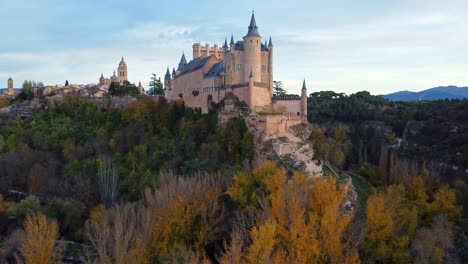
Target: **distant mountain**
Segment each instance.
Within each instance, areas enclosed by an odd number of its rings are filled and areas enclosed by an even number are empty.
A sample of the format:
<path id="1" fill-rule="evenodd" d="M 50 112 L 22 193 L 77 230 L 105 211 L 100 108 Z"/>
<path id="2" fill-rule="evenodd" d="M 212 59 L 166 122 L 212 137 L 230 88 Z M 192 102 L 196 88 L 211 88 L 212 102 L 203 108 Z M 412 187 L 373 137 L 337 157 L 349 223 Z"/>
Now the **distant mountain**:
<path id="1" fill-rule="evenodd" d="M 426 100 L 449 99 L 468 99 L 468 87 L 447 86 L 445 87 L 438 87 L 432 88 L 418 92 L 405 91 L 401 91 L 385 95 L 381 95 L 382 97 L 391 101 L 401 101 L 422 100 Z"/>

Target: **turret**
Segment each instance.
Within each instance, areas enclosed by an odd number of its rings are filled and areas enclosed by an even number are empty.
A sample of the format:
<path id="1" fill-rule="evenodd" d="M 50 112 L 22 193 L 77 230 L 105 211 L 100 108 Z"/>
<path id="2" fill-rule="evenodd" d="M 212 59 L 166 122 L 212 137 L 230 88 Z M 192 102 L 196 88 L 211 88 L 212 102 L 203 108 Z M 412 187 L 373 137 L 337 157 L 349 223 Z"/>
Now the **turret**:
<path id="1" fill-rule="evenodd" d="M 201 57 L 201 44 L 199 43 L 195 43 L 193 46 L 193 59 L 195 59 L 199 57 Z"/>
<path id="2" fill-rule="evenodd" d="M 249 100 L 248 104 L 251 105 L 252 105 L 253 97 L 254 78 L 254 75 L 251 67 L 250 72 L 248 78 L 248 83 L 249 87 L 248 92 L 248 100 Z"/>
<path id="3" fill-rule="evenodd" d="M 269 75 L 269 79 L 270 95 L 273 96 L 273 49 L 272 39 L 270 35 L 268 46 L 269 54 L 268 67 Z"/>
<path id="4" fill-rule="evenodd" d="M 182 71 L 185 66 L 187 63 L 185 56 L 185 54 L 183 53 L 177 69 L 177 71 Z"/>
<path id="5" fill-rule="evenodd" d="M 258 31 L 258 28 L 256 24 L 254 13 L 252 13 L 251 21 L 250 22 L 247 35 L 243 37 L 244 43 L 244 55 L 243 62 L 244 81 L 249 81 L 249 73 L 248 69 L 251 69 L 254 77 L 254 82 L 261 82 L 261 37 Z"/>
<path id="6" fill-rule="evenodd" d="M 105 79 L 102 73 L 101 76 L 99 80 L 100 87 L 101 85 L 102 87 L 105 83 Z"/>
<path id="7" fill-rule="evenodd" d="M 167 67 L 167 69 L 164 80 L 164 88 L 170 90 L 172 89 L 172 82 L 171 75 L 169 69 L 169 67 Z"/>
<path id="8" fill-rule="evenodd" d="M 301 112 L 301 116 L 303 120 L 303 122 L 307 122 L 307 91 L 305 79 L 304 78 L 303 85 L 301 91 L 301 100 L 300 104 Z"/>
<path id="9" fill-rule="evenodd" d="M 172 75 L 172 79 L 174 79 L 176 75 L 176 71 L 174 67 L 173 68 Z"/>
<path id="10" fill-rule="evenodd" d="M 233 50 L 235 43 L 234 42 L 234 38 L 232 33 L 231 35 L 230 46 L 230 50 Z"/>
<path id="11" fill-rule="evenodd" d="M 225 37 L 225 41 L 223 47 L 223 51 L 225 52 L 229 51 L 228 50 L 227 37 L 226 39 Z"/>

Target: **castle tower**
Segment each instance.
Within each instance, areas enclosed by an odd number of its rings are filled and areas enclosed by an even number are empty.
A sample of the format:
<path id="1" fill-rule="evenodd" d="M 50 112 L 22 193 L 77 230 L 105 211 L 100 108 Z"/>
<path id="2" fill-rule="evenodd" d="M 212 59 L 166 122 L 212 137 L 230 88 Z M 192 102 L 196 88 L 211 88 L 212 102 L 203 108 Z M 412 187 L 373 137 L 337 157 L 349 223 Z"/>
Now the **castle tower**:
<path id="1" fill-rule="evenodd" d="M 177 73 L 178 72 L 182 71 L 185 66 L 186 64 L 187 66 L 187 60 L 186 62 L 185 54 L 183 53 L 177 69 Z"/>
<path id="2" fill-rule="evenodd" d="M 252 15 L 247 35 L 243 37 L 244 43 L 243 69 L 244 77 L 244 82 L 248 82 L 250 74 L 249 70 L 250 68 L 252 72 L 254 77 L 254 82 L 261 82 L 261 37 L 258 31 L 258 28 L 256 24 L 254 13 L 252 11 Z"/>
<path id="3" fill-rule="evenodd" d="M 128 81 L 127 68 L 127 64 L 125 62 L 123 56 L 120 63 L 119 62 L 118 73 L 118 81 L 120 85 L 123 85 L 124 81 Z"/>
<path id="4" fill-rule="evenodd" d="M 273 48 L 272 39 L 270 35 L 270 37 L 268 47 L 269 51 L 268 68 L 269 78 L 270 96 L 271 97 L 273 97 Z"/>
<path id="5" fill-rule="evenodd" d="M 100 86 L 104 86 L 105 84 L 105 79 L 102 73 L 101 76 L 99 80 L 99 82 Z"/>
<path id="6" fill-rule="evenodd" d="M 193 46 L 193 59 L 195 59 L 199 57 L 201 57 L 201 44 L 199 43 L 195 43 Z"/>
<path id="7" fill-rule="evenodd" d="M 235 46 L 233 34 L 231 34 L 230 45 L 230 50 L 234 50 L 234 44 Z"/>
<path id="8" fill-rule="evenodd" d="M 10 77 L 8 80 L 8 93 L 12 94 L 13 92 L 14 94 L 14 88 L 13 79 Z"/>
<path id="9" fill-rule="evenodd" d="M 164 89 L 169 90 L 173 89 L 172 88 L 172 80 L 171 75 L 169 69 L 169 67 L 167 67 L 167 69 L 164 80 Z"/>
<path id="10" fill-rule="evenodd" d="M 307 122 L 307 90 L 305 80 L 304 78 L 303 85 L 301 91 L 301 103 L 300 101 L 301 116 L 303 120 L 301 121 L 306 122 Z"/>

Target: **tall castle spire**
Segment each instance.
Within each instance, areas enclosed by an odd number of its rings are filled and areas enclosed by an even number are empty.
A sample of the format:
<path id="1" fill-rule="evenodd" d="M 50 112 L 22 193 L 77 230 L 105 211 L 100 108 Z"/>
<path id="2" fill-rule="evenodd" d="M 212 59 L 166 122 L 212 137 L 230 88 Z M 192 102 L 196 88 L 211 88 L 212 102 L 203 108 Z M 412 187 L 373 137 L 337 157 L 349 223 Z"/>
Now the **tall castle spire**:
<path id="1" fill-rule="evenodd" d="M 254 13 L 252 10 L 252 14 L 250 24 L 248 28 L 248 32 L 246 36 L 244 37 L 261 37 L 258 31 L 258 29 L 255 18 Z"/>
<path id="2" fill-rule="evenodd" d="M 167 67 L 167 70 L 165 76 L 165 80 L 171 80 L 171 75 L 169 69 L 169 67 Z"/>
<path id="3" fill-rule="evenodd" d="M 302 90 L 307 90 L 306 85 L 305 79 L 304 77 L 302 88 Z"/>
<path id="4" fill-rule="evenodd" d="M 177 71 L 178 70 L 182 70 L 187 63 L 185 56 L 184 52 L 179 63 Z"/>

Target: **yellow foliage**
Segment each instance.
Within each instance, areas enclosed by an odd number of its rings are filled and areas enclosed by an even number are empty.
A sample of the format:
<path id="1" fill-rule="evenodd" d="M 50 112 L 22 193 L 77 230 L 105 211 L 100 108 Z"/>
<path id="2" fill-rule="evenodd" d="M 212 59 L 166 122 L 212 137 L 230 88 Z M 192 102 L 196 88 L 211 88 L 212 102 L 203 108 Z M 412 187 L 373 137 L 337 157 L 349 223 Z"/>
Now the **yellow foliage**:
<path id="1" fill-rule="evenodd" d="M 266 195 L 274 192 L 284 186 L 287 182 L 286 170 L 283 168 L 278 168 L 276 164 L 272 161 L 268 161 L 263 163 L 253 170 L 252 174 L 250 175 L 244 172 L 236 174 L 233 179 L 233 182 L 227 192 L 239 203 L 244 206 L 255 206 L 257 203 L 257 191 L 264 191 Z"/>
<path id="2" fill-rule="evenodd" d="M 54 220 L 48 219 L 43 213 L 39 213 L 35 214 L 31 214 L 26 217 L 24 224 L 25 235 L 20 247 L 20 255 L 25 264 L 39 264 L 60 263 L 62 254 L 61 248 L 55 245 L 59 235 L 59 228 L 57 222 Z"/>
<path id="3" fill-rule="evenodd" d="M 258 227 L 254 227 L 251 231 L 252 243 L 248 250 L 247 257 L 248 263 L 255 264 L 260 264 L 269 263 L 273 252 L 274 246 L 277 240 L 276 237 L 277 224 L 273 221 L 269 220 L 264 223 Z"/>
<path id="4" fill-rule="evenodd" d="M 344 202 L 345 194 L 343 191 L 344 185 L 341 183 L 338 184 L 336 178 L 332 177 L 320 177 L 313 180 L 311 187 L 311 194 L 309 198 L 309 202 L 311 210 L 319 215 L 323 215 L 325 208 L 330 205 L 339 206 Z"/>
<path id="5" fill-rule="evenodd" d="M 429 197 L 428 196 L 426 192 L 426 186 L 424 181 L 422 177 L 416 177 L 410 184 L 408 190 L 409 198 L 413 200 L 420 209 L 422 211 L 426 210 L 428 205 L 427 202 Z"/>
<path id="6" fill-rule="evenodd" d="M 310 183 L 306 182 L 305 174 L 295 174 L 290 184 L 283 183 L 283 187 L 280 189 L 278 188 L 269 196 L 271 204 L 271 214 L 278 224 L 277 231 L 282 244 L 289 259 L 293 262 L 302 263 L 318 255 L 320 247 L 319 242 L 316 237 L 316 223 L 315 218 L 311 217 L 307 212 L 307 196 Z"/>
<path id="7" fill-rule="evenodd" d="M 385 195 L 381 193 L 377 193 L 372 195 L 368 198 L 367 205 L 367 243 L 369 248 L 374 251 L 376 255 L 385 255 L 391 250 L 388 247 L 387 243 L 392 237 L 394 228 L 393 217 L 393 209 L 388 207 L 385 202 Z"/>
<path id="8" fill-rule="evenodd" d="M 435 193 L 433 201 L 429 206 L 429 210 L 432 216 L 439 214 L 446 214 L 450 220 L 455 221 L 461 219 L 461 210 L 456 205 L 456 196 L 455 191 L 451 189 L 447 186 L 443 186 Z"/>

